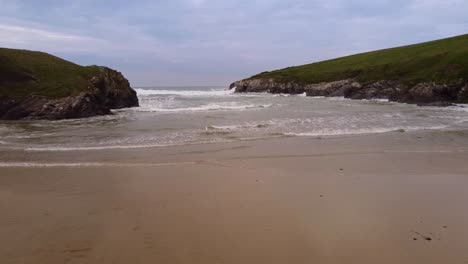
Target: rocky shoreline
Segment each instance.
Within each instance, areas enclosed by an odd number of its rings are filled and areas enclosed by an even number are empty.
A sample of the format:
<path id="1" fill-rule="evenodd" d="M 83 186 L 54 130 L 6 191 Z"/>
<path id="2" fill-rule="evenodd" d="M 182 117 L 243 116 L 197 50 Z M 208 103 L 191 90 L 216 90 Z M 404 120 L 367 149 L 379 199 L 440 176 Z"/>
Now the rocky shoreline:
<path id="1" fill-rule="evenodd" d="M 0 97 L 0 119 L 7 120 L 31 120 L 42 119 L 53 120 L 64 119 L 83 118 L 101 115 L 111 114 L 111 109 L 118 109 L 130 107 L 135 107 L 139 105 L 137 94 L 130 86 L 129 82 L 120 72 L 104 67 L 100 67 L 99 73 L 91 78 L 88 82 L 88 86 L 86 90 L 78 94 L 62 98 L 51 98 L 43 96 L 31 95 L 21 97 L 5 96 Z"/>
<path id="2" fill-rule="evenodd" d="M 301 94 L 306 93 L 307 96 L 342 97 L 353 99 L 386 99 L 397 102 L 416 104 L 423 106 L 449 106 L 455 103 L 468 103 L 468 82 L 461 81 L 449 84 L 440 84 L 424 82 L 409 86 L 397 81 L 386 80 L 382 80 L 370 82 L 360 82 L 354 79 L 348 79 L 330 82 L 311 84 L 303 84 L 292 82 L 278 82 L 273 79 L 268 79 L 252 78 L 235 82 L 230 85 L 230 89 L 234 89 L 238 93 L 252 92 L 256 93 L 261 92 L 265 92 L 277 94 L 281 93 L 288 94 Z"/>

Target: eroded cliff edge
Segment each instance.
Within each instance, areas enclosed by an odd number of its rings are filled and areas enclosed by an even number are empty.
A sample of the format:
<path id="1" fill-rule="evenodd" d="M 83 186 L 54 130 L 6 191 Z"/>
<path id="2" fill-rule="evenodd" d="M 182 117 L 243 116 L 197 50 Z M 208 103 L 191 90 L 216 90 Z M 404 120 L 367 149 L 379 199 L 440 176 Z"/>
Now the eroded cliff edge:
<path id="1" fill-rule="evenodd" d="M 111 109 L 118 109 L 139 106 L 137 94 L 131 87 L 128 80 L 119 72 L 106 67 L 91 66 L 87 67 L 80 66 L 51 55 L 45 53 L 21 50 L 0 49 L 0 119 L 7 120 L 29 120 L 42 119 L 55 120 L 62 119 L 83 118 L 101 115 L 111 114 Z"/>
<path id="2" fill-rule="evenodd" d="M 121 73 L 108 68 L 102 67 L 97 75 L 93 76 L 89 81 L 88 87 L 85 91 L 72 95 L 61 98 L 52 98 L 41 95 L 13 96 L 0 96 L 0 119 L 7 120 L 14 120 L 25 119 L 29 120 L 36 119 L 46 119 L 51 120 L 81 118 L 110 114 L 112 109 L 118 109 L 130 107 L 135 107 L 139 105 L 137 94 L 130 86 L 128 80 L 124 78 Z"/>
<path id="3" fill-rule="evenodd" d="M 387 99 L 391 101 L 423 105 L 446 106 L 456 103 L 468 103 L 468 82 L 461 81 L 448 84 L 440 84 L 425 82 L 418 83 L 414 85 L 408 85 L 397 81 L 385 80 L 362 82 L 355 79 L 348 79 L 330 82 L 325 82 L 313 84 L 301 84 L 293 82 L 278 82 L 273 79 L 246 79 L 231 84 L 230 88 L 240 93 L 249 92 L 265 92 L 272 93 L 301 94 L 306 93 L 307 96 L 342 97 L 353 99 Z"/>

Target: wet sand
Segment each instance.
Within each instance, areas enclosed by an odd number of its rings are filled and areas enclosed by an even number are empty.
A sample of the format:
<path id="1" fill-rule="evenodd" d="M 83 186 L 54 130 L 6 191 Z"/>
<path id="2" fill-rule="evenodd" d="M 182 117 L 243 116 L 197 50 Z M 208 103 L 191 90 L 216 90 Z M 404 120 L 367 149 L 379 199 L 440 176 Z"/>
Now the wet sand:
<path id="1" fill-rule="evenodd" d="M 428 132 L 396 133 L 327 139 L 309 138 L 291 138 L 147 149 L 74 152 L 42 152 L 0 151 L 0 263 L 204 263 L 468 263 L 468 209 L 468 132 Z"/>

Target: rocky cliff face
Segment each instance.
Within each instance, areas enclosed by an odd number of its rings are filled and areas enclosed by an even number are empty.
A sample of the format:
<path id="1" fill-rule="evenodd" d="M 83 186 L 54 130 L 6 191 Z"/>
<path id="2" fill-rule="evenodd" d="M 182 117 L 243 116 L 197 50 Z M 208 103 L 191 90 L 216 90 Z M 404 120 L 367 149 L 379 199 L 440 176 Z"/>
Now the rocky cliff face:
<path id="1" fill-rule="evenodd" d="M 406 85 L 396 81 L 385 80 L 363 83 L 361 83 L 353 79 L 349 79 L 331 82 L 314 84 L 300 84 L 292 82 L 283 83 L 277 82 L 273 79 L 247 79 L 231 84 L 230 89 L 235 89 L 236 92 L 263 92 L 276 93 L 299 94 L 306 93 L 307 96 L 323 96 L 328 97 L 337 96 L 341 96 L 352 99 L 388 99 L 392 101 L 417 104 L 422 105 L 447 106 L 453 103 L 468 103 L 468 82 L 460 81 L 456 83 L 448 84 L 421 83 L 411 86 Z"/>
<path id="2" fill-rule="evenodd" d="M 100 115 L 110 114 L 112 109 L 117 109 L 130 107 L 134 107 L 139 105 L 137 94 L 130 86 L 128 81 L 121 73 L 108 68 L 102 67 L 97 75 L 93 76 L 89 81 L 88 88 L 84 91 L 75 95 L 62 98 L 53 99 L 42 96 L 31 95 L 23 97 L 0 97 L 0 119 L 9 120 L 13 120 L 24 119 L 28 120 L 37 119 L 45 119 L 54 120 L 61 119 L 82 118 Z"/>

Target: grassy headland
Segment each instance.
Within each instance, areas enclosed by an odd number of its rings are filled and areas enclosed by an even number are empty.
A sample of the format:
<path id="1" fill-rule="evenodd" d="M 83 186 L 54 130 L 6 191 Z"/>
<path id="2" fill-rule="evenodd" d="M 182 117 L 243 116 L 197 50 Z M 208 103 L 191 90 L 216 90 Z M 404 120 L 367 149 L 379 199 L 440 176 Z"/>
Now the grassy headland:
<path id="1" fill-rule="evenodd" d="M 54 98 L 64 97 L 78 93 L 86 89 L 88 85 L 88 80 L 94 75 L 99 72 L 99 67 L 96 66 L 84 67 L 51 55 L 46 53 L 33 51 L 0 48 L 0 96 L 8 96 L 13 97 L 29 95 L 39 95 Z"/>
<path id="2" fill-rule="evenodd" d="M 468 34 L 455 37 L 407 46 L 364 53 L 330 60 L 263 73 L 250 77 L 254 79 L 274 79 L 278 82 L 292 82 L 308 84 L 334 81 L 353 78 L 363 82 L 381 80 L 395 80 L 409 85 L 421 82 L 449 83 L 461 80 L 468 81 Z"/>

